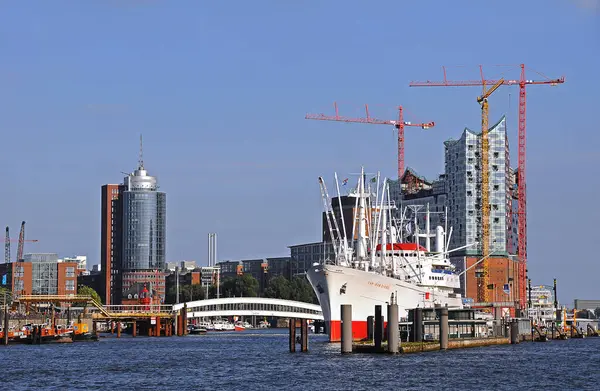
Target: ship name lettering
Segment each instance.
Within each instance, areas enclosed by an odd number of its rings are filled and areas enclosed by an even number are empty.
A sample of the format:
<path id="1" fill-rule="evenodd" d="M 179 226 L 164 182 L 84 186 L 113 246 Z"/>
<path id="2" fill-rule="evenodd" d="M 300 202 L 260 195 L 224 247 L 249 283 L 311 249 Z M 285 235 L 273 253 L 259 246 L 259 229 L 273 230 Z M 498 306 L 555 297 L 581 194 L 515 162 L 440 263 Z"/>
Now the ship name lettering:
<path id="1" fill-rule="evenodd" d="M 390 285 L 386 284 L 379 283 L 377 282 L 370 281 L 369 280 L 368 285 L 374 286 L 380 288 L 389 290 L 390 289 Z"/>

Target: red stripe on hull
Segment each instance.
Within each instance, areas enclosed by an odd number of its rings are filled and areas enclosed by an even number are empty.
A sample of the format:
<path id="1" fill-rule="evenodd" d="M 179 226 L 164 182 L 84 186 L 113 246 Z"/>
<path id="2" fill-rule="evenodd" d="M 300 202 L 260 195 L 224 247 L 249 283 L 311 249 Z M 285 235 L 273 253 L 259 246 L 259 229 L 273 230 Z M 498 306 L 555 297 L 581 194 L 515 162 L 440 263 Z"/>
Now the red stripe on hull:
<path id="1" fill-rule="evenodd" d="M 352 321 L 352 330 L 353 340 L 357 341 L 367 339 L 368 337 L 367 321 Z M 341 321 L 333 321 L 333 320 L 329 322 L 329 332 L 330 342 L 341 342 Z M 384 322 L 384 338 L 387 331 L 387 322 Z"/>

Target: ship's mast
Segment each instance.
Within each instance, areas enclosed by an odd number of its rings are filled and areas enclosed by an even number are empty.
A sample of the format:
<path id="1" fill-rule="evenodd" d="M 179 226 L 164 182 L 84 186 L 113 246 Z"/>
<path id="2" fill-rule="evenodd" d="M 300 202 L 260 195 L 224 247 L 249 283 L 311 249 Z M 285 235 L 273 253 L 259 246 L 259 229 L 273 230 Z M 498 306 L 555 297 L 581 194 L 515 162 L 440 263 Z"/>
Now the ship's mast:
<path id="1" fill-rule="evenodd" d="M 349 251 L 347 234 L 346 230 L 342 204 L 341 195 L 337 173 L 334 173 L 338 202 L 340 210 L 340 217 L 342 225 L 343 232 L 342 249 L 341 248 L 342 254 L 342 261 L 347 262 L 349 258 Z"/>
<path id="2" fill-rule="evenodd" d="M 365 198 L 364 167 L 361 167 L 361 174 L 359 178 L 358 189 L 358 229 L 357 252 L 357 260 L 362 266 L 363 262 L 365 270 L 367 270 L 368 264 L 364 262 L 367 253 L 366 242 L 367 237 L 366 233 Z"/>

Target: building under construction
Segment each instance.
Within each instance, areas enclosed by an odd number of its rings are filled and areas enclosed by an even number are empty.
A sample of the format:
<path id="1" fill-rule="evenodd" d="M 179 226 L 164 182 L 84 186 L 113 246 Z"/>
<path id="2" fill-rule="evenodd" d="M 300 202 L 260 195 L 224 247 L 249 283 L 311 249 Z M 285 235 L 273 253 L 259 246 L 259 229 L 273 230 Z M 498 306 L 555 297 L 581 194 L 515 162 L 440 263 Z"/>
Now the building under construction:
<path id="1" fill-rule="evenodd" d="M 514 255 L 516 251 L 516 187 L 514 171 L 510 168 L 509 145 L 506 130 L 506 121 L 504 117 L 488 129 L 487 162 L 488 212 L 484 213 L 482 206 L 483 169 L 481 164 L 482 144 L 482 134 L 465 129 L 459 139 L 445 141 L 445 173 L 434 181 L 429 181 L 408 168 L 400 181 L 396 186 L 397 203 L 402 209 L 410 205 L 423 205 L 417 216 L 418 223 L 425 218 L 425 208 L 429 207 L 433 228 L 437 225 L 452 227 L 452 234 L 450 238 L 450 249 L 476 244 L 451 254 L 451 260 L 459 271 L 468 270 L 461 278 L 461 293 L 471 302 L 512 302 L 519 301 L 518 278 L 518 259 Z M 487 253 L 486 278 L 484 279 L 481 263 L 477 264 L 484 256 L 483 239 L 483 220 L 487 220 L 488 232 L 487 237 L 489 249 Z M 409 208 L 407 218 L 412 219 Z M 481 291 L 485 291 L 485 296 L 481 297 Z"/>

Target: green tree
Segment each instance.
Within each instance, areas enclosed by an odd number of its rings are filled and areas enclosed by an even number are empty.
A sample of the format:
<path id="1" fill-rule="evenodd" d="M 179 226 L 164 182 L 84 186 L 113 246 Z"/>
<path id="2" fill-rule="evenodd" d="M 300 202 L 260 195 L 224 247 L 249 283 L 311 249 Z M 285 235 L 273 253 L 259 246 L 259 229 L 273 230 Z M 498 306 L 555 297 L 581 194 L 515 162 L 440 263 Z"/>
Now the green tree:
<path id="1" fill-rule="evenodd" d="M 179 285 L 179 302 L 186 302 L 190 301 L 201 300 L 205 298 L 205 291 L 200 284 L 189 285 Z M 177 285 L 170 287 L 170 288 L 166 295 L 165 302 L 167 304 L 176 304 Z"/>
<path id="2" fill-rule="evenodd" d="M 244 274 L 244 275 L 233 277 L 227 277 L 221 282 L 220 297 L 254 297 L 258 296 L 259 288 L 259 283 L 251 274 Z"/>
<path id="3" fill-rule="evenodd" d="M 264 292 L 264 296 L 270 298 L 276 298 L 281 299 L 290 300 L 292 296 L 292 287 L 290 281 L 286 278 L 281 275 L 270 279 L 266 288 Z"/>
<path id="4" fill-rule="evenodd" d="M 102 301 L 98 293 L 92 288 L 88 286 L 82 285 L 78 287 L 77 294 L 80 295 L 84 295 L 91 296 L 93 300 L 94 300 L 101 305 Z"/>
<path id="5" fill-rule="evenodd" d="M 302 276 L 294 276 L 291 281 L 292 293 L 292 300 L 304 302 L 317 304 L 318 302 L 317 298 L 311 286 L 306 277 Z"/>

